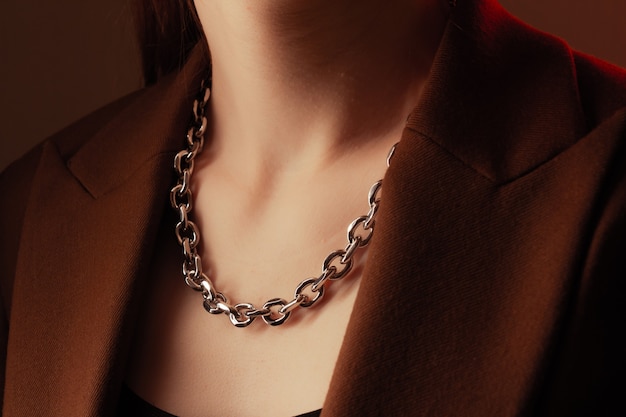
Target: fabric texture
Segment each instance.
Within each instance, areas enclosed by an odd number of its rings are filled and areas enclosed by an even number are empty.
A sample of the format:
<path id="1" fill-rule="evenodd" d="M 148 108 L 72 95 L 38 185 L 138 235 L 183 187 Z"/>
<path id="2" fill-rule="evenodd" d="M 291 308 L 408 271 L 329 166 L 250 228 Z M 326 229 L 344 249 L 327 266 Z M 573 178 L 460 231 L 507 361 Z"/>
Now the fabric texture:
<path id="1" fill-rule="evenodd" d="M 511 17 L 494 0 L 459 1 L 447 26 L 421 101 L 410 117 L 384 181 L 384 196 L 353 312 L 321 416 L 557 416 L 569 417 L 626 415 L 625 383 L 626 264 L 623 253 L 626 243 L 626 72 L 575 52 L 557 38 L 537 32 Z M 3 416 L 114 416 L 121 387 L 137 313 L 137 290 L 145 281 L 154 241 L 173 178 L 171 160 L 183 146 L 192 98 L 207 67 L 204 56 L 195 53 L 182 71 L 95 113 L 44 142 L 0 175 L 0 271 Z"/>

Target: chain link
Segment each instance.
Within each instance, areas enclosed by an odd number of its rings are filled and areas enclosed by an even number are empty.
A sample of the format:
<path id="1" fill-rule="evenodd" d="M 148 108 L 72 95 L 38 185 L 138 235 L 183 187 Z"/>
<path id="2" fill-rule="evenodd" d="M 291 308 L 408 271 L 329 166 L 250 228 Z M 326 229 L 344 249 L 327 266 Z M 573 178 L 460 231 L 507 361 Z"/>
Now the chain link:
<path id="1" fill-rule="evenodd" d="M 175 234 L 183 253 L 182 273 L 186 284 L 191 288 L 202 293 L 204 307 L 210 314 L 225 314 L 235 327 L 247 327 L 258 317 L 271 326 L 275 326 L 285 323 L 292 313 L 300 307 L 310 308 L 323 298 L 325 287 L 329 280 L 341 280 L 351 271 L 355 254 L 359 249 L 368 245 L 373 235 L 376 215 L 378 211 L 382 186 L 382 179 L 371 185 L 368 194 L 369 211 L 366 215 L 360 216 L 351 222 L 347 229 L 347 244 L 344 249 L 331 252 L 322 263 L 322 271 L 319 276 L 303 280 L 296 286 L 292 300 L 273 298 L 264 303 L 260 309 L 249 303 L 230 304 L 225 295 L 217 291 L 209 276 L 202 269 L 202 261 L 198 251 L 200 237 L 199 228 L 188 218 L 193 206 L 192 202 L 193 198 L 190 183 L 194 168 L 194 162 L 204 145 L 204 137 L 207 127 L 206 111 L 211 92 L 210 87 L 203 81 L 200 94 L 193 103 L 193 118 L 186 136 L 187 148 L 177 153 L 174 159 L 174 169 L 178 177 L 177 184 L 170 190 L 170 204 L 178 212 L 179 220 L 175 227 Z M 389 167 L 397 143 L 390 149 L 386 162 Z"/>

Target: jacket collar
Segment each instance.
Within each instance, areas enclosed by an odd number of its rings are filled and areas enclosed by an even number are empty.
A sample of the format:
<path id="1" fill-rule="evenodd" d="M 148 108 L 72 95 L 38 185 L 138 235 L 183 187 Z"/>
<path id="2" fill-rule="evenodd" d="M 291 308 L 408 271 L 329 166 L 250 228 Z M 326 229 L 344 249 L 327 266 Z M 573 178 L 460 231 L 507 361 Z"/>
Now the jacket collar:
<path id="1" fill-rule="evenodd" d="M 486 177 L 498 182 L 509 181 L 529 171 L 549 159 L 581 138 L 587 130 L 578 94 L 578 88 L 571 50 L 561 40 L 530 30 L 509 14 L 494 0 L 468 1 L 462 0 L 453 11 L 431 70 L 431 75 L 418 106 L 409 118 L 407 127 L 430 139 Z"/>
<path id="2" fill-rule="evenodd" d="M 129 178 L 138 167 L 160 155 L 181 150 L 185 147 L 185 133 L 192 116 L 192 101 L 199 94 L 201 82 L 208 74 L 207 56 L 204 49 L 198 45 L 192 52 L 188 61 L 179 73 L 168 77 L 146 91 L 113 120 L 99 131 L 76 152 L 68 161 L 69 169 L 88 191 L 96 198 L 120 185 Z"/>

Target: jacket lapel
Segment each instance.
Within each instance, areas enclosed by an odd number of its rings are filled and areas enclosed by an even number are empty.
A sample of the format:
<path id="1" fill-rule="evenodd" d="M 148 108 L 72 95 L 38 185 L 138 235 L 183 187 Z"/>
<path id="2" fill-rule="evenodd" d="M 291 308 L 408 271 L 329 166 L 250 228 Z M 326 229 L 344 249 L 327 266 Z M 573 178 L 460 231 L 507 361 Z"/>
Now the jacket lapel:
<path id="1" fill-rule="evenodd" d="M 182 72 L 146 93 L 129 105 L 111 123 L 99 131 L 68 159 L 63 156 L 65 143 L 48 142 L 44 148 L 27 209 L 15 279 L 11 323 L 5 410 L 9 415 L 55 415 L 94 416 L 111 411 L 124 373 L 122 369 L 140 300 L 136 289 L 147 284 L 146 275 L 159 222 L 172 182 L 172 162 L 174 153 L 184 147 L 186 127 L 191 115 L 191 103 L 199 88 L 199 79 L 205 66 L 201 54 L 197 51 Z M 59 245 L 60 240 L 71 245 Z"/>
<path id="2" fill-rule="evenodd" d="M 553 262 L 564 257 L 561 250 L 582 239 L 577 229 L 565 230 L 554 224 L 542 224 L 543 230 L 536 227 L 551 209 L 559 210 L 563 203 L 546 191 L 550 177 L 538 175 L 539 168 L 584 135 L 586 129 L 578 99 L 570 49 L 554 38 L 537 42 L 536 35 L 506 13 L 495 1 L 460 1 L 448 24 L 421 101 L 408 120 L 408 124 L 386 176 L 380 212 L 361 285 L 322 415 L 465 416 L 517 415 L 533 389 L 532 378 L 543 358 L 565 292 L 568 263 Z M 585 203 L 568 209 L 581 218 Z M 543 206 L 532 205 L 536 198 L 542 198 Z M 548 242 L 562 243 L 551 248 Z M 540 280 L 548 275 L 556 280 Z"/>

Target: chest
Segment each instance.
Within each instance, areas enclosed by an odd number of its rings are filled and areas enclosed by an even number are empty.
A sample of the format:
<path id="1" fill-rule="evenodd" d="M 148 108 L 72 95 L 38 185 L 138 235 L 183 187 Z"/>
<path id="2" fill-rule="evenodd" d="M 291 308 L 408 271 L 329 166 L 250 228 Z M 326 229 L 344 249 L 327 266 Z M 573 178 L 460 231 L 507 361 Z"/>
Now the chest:
<path id="1" fill-rule="evenodd" d="M 258 416 L 292 416 L 321 408 L 330 383 L 357 292 L 362 266 L 362 256 L 355 260 L 355 265 L 347 278 L 326 285 L 324 297 L 310 309 L 298 308 L 284 325 L 270 327 L 259 318 L 247 328 L 235 328 L 225 314 L 211 315 L 203 307 L 203 296 L 185 285 L 181 272 L 182 255 L 170 230 L 166 226 L 160 234 L 151 269 L 150 284 L 142 296 L 142 312 L 134 342 L 127 378 L 129 386 L 146 400 L 171 413 L 185 417 L 219 415 Z M 238 257 L 226 258 L 219 264 L 224 275 L 215 277 L 214 283 L 229 299 L 229 303 L 249 302 L 260 308 L 266 300 L 277 297 L 290 300 L 298 283 L 306 278 L 306 272 L 317 273 L 317 268 L 310 266 L 320 264 L 327 244 L 309 247 L 310 253 L 268 269 L 263 263 L 255 269 L 251 266 L 253 259 L 260 260 L 264 252 L 281 249 L 277 247 L 261 247 L 256 256 L 248 251 L 240 252 L 252 259 L 237 261 Z"/>

